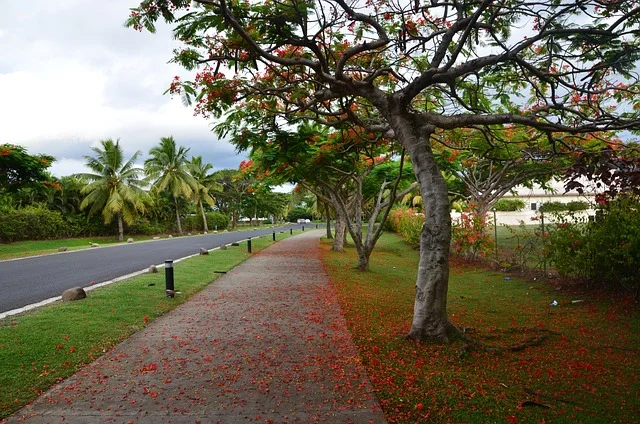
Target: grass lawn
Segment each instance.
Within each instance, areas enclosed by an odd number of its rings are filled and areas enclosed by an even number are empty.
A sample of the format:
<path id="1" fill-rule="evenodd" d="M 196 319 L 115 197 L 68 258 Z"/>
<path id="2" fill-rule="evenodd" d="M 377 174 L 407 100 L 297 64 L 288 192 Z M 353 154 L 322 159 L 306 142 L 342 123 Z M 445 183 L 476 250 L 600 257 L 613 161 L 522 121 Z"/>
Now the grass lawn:
<path id="1" fill-rule="evenodd" d="M 215 271 L 226 271 L 250 257 L 244 243 L 237 247 L 213 251 L 207 256 L 197 256 L 175 264 L 175 288 L 183 293 L 171 299 L 165 296 L 164 272 L 142 275 L 88 292 L 87 299 L 77 302 L 58 302 L 21 315 L 7 317 L 0 322 L 0 420 L 36 398 L 53 384 L 71 375 L 85 364 L 90 363 L 113 346 L 143 328 L 155 318 L 173 309 L 221 275 Z M 274 242 L 270 236 L 252 239 L 252 251 L 256 253 Z M 278 236 L 279 241 L 289 236 L 288 232 Z"/>
<path id="2" fill-rule="evenodd" d="M 461 422 L 492 423 L 592 423 L 637 422 L 640 410 L 640 312 L 637 304 L 626 300 L 611 301 L 601 296 L 578 297 L 542 284 L 513 278 L 506 280 L 507 275 L 470 267 L 463 264 L 453 264 L 451 269 L 448 312 L 453 323 L 466 329 L 468 335 L 486 346 L 507 349 L 499 353 L 469 348 L 463 340 L 446 346 L 413 343 L 404 338 L 409 329 L 412 316 L 418 255 L 394 234 L 384 234 L 372 256 L 371 272 L 362 273 L 354 269 L 357 257 L 353 247 L 346 253 L 332 252 L 328 241 L 322 244 L 325 267 L 335 286 L 350 329 L 387 418 L 392 423 Z M 513 352 L 509 348 L 540 336 L 546 337 L 541 344 Z M 560 303 L 556 308 L 549 305 L 552 299 Z M 575 304 L 571 300 L 585 300 Z"/>

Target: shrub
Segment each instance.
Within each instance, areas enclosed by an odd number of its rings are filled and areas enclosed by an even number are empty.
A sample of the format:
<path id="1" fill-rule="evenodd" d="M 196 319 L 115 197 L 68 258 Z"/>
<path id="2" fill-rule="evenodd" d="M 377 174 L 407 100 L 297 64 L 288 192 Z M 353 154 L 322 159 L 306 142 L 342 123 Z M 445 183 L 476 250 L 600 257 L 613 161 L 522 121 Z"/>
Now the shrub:
<path id="1" fill-rule="evenodd" d="M 216 230 L 223 230 L 227 228 L 230 221 L 228 217 L 220 212 L 216 211 L 205 213 L 208 227 L 210 231 Z M 202 218 L 200 214 L 188 215 L 184 220 L 183 227 L 184 231 L 196 232 L 200 232 L 204 230 Z"/>
<path id="2" fill-rule="evenodd" d="M 460 219 L 452 224 L 452 238 L 451 243 L 452 253 L 468 258 L 473 259 L 479 256 L 486 256 L 494 244 L 492 236 L 487 230 L 486 216 L 481 215 L 474 212 L 461 213 Z"/>
<path id="3" fill-rule="evenodd" d="M 573 214 L 558 217 L 558 222 L 549 235 L 548 255 L 560 275 L 580 278 L 587 281 L 601 283 L 609 287 L 621 286 L 634 292 L 636 296 L 640 296 L 640 277 L 637 271 L 640 264 L 640 199 L 636 197 L 621 197 L 607 204 L 597 222 L 575 217 Z"/>
<path id="4" fill-rule="evenodd" d="M 586 202 L 578 201 L 573 201 L 565 203 L 558 201 L 543 203 L 540 207 L 540 211 L 545 213 L 554 212 L 572 212 L 586 210 L 590 207 L 588 205 Z"/>
<path id="5" fill-rule="evenodd" d="M 513 211 L 520 211 L 526 207 L 525 202 L 520 199 L 500 199 L 495 203 L 494 208 L 498 211 L 504 212 Z"/>
<path id="6" fill-rule="evenodd" d="M 390 225 L 394 232 L 399 234 L 411 245 L 415 248 L 419 247 L 420 237 L 424 220 L 424 216 L 422 213 L 418 213 L 412 208 L 401 207 L 393 210 L 388 219 Z"/>
<path id="7" fill-rule="evenodd" d="M 30 240 L 53 239 L 60 238 L 68 236 L 69 230 L 69 226 L 58 211 L 52 211 L 42 206 L 28 206 L 26 207 L 9 211 L 0 215 L 0 241 L 5 243 L 23 240 Z"/>

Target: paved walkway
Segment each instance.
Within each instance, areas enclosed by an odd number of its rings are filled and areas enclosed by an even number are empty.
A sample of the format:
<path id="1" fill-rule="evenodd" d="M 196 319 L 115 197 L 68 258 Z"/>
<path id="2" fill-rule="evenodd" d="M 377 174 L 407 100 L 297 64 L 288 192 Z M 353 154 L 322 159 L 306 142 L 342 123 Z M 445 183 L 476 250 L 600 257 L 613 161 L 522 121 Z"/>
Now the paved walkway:
<path id="1" fill-rule="evenodd" d="M 241 423 L 248 422 L 271 423 L 385 423 L 341 313 L 334 293 L 319 258 L 318 241 L 321 231 L 312 231 L 276 243 L 228 273 L 174 311 L 162 317 L 68 379 L 55 386 L 31 405 L 19 411 L 8 422 L 25 419 L 28 423 Z"/>

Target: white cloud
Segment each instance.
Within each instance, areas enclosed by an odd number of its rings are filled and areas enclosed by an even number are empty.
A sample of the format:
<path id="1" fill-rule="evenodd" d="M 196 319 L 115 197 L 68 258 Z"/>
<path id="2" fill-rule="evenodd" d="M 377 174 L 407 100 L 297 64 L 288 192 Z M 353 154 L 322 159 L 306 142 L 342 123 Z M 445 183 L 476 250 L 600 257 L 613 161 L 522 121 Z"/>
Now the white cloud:
<path id="1" fill-rule="evenodd" d="M 178 100 L 162 95 L 173 76 L 185 72 L 176 66 L 167 63 L 175 44 L 167 27 L 159 26 L 157 34 L 153 35 L 122 27 L 130 9 L 138 5 L 137 0 L 112 0 L 108 2 L 96 2 L 92 0 L 61 0 L 55 1 L 36 0 L 28 2 L 10 2 L 0 17 L 0 118 L 0 143 L 9 142 L 25 146 L 32 153 L 42 153 L 54 155 L 59 160 L 50 170 L 59 176 L 77 172 L 83 161 L 83 156 L 91 154 L 90 148 L 105 138 L 119 138 L 127 156 L 140 149 L 144 154 L 162 137 L 173 135 L 180 144 L 191 148 L 191 153 L 201 155 L 217 168 L 235 168 L 243 158 L 236 155 L 231 145 L 215 139 L 206 120 L 194 116 L 191 109 L 184 108 Z"/>

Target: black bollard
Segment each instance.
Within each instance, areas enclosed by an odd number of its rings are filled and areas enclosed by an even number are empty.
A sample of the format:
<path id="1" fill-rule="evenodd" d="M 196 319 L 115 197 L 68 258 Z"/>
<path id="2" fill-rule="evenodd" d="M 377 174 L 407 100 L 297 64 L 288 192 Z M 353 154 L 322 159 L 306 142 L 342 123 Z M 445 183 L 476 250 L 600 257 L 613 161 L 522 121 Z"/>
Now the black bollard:
<path id="1" fill-rule="evenodd" d="M 273 241 L 276 241 L 276 235 L 275 230 L 272 234 Z"/>
<path id="2" fill-rule="evenodd" d="M 165 271 L 166 293 L 166 297 L 171 297 L 172 299 L 175 295 L 174 280 L 174 275 L 173 260 L 165 260 Z"/>
<path id="3" fill-rule="evenodd" d="M 306 227 L 302 226 L 302 230 L 304 233 L 305 228 Z"/>
<path id="4" fill-rule="evenodd" d="M 252 244 L 251 244 L 252 242 L 250 237 L 247 241 L 247 245 L 248 253 L 252 253 Z"/>
<path id="5" fill-rule="evenodd" d="M 292 227 L 291 229 L 290 227 L 290 235 L 292 235 L 293 231 Z"/>

